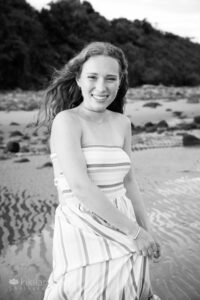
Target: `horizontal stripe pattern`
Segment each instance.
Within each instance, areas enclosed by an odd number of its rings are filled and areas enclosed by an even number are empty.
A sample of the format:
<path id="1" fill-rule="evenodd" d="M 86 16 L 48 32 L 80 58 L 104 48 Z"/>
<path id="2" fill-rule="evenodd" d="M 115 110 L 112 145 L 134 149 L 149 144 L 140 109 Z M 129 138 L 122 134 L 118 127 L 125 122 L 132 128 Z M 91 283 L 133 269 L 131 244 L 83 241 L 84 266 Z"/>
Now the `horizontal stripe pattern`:
<path id="1" fill-rule="evenodd" d="M 148 273 L 148 261 L 136 254 L 137 247 L 134 240 L 130 238 L 84 206 L 73 194 L 63 174 L 56 154 L 52 154 L 51 157 L 54 167 L 55 181 L 58 191 L 60 205 L 56 208 L 53 244 L 53 270 L 50 276 L 44 299 L 49 300 L 69 299 L 74 300 L 91 300 L 96 299 L 103 300 L 140 299 L 141 294 L 143 299 L 148 299 L 150 288 Z M 114 206 L 129 218 L 136 222 L 134 211 L 130 200 L 126 196 L 126 191 L 123 183 L 124 177 L 127 173 L 130 167 L 130 160 L 128 156 L 122 148 L 113 146 L 103 146 L 91 145 L 82 148 L 85 157 L 88 173 L 91 179 L 106 195 Z"/>
<path id="2" fill-rule="evenodd" d="M 120 194 L 125 193 L 123 185 L 123 181 L 125 176 L 130 168 L 130 159 L 126 152 L 121 148 L 117 146 L 97 146 L 93 145 L 91 146 L 85 146 L 82 148 L 84 155 L 87 167 L 88 175 L 94 183 L 108 195 L 108 197 L 114 197 Z M 74 196 L 60 166 L 56 153 L 52 153 L 51 156 L 54 168 L 54 183 L 60 190 L 64 191 L 66 199 Z"/>

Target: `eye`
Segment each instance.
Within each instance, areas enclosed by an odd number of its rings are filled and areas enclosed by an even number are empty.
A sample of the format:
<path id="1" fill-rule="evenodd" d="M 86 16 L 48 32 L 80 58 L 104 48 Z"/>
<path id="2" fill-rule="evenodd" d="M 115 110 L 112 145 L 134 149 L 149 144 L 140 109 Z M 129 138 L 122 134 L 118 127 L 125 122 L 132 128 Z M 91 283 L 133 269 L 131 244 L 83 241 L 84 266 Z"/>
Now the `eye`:
<path id="1" fill-rule="evenodd" d="M 94 75 L 90 75 L 86 77 L 89 79 L 94 80 L 96 79 L 96 76 Z"/>
<path id="2" fill-rule="evenodd" d="M 112 81 L 110 82 L 115 81 L 116 81 L 116 77 L 107 77 L 107 81 Z"/>

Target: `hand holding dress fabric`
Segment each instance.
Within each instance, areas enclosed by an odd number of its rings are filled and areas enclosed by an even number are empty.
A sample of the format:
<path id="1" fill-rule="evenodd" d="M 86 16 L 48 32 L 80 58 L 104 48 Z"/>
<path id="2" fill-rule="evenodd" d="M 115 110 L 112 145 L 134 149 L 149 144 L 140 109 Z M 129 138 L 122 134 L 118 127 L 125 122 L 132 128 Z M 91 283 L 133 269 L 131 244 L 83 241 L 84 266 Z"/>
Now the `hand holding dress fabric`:
<path id="1" fill-rule="evenodd" d="M 136 238 L 136 242 L 138 249 L 138 254 L 152 258 L 156 247 L 155 241 L 154 240 L 150 233 L 149 233 L 141 227 L 140 228 L 139 232 Z"/>

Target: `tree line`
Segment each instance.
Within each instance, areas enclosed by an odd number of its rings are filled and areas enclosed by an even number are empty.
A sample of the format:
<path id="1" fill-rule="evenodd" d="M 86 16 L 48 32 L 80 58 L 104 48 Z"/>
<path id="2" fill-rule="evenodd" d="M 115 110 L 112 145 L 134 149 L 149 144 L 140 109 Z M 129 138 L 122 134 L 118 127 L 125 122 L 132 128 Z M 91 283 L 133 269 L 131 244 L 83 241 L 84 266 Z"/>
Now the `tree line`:
<path id="1" fill-rule="evenodd" d="M 61 67 L 85 45 L 92 41 L 108 41 L 122 48 L 126 55 L 129 65 L 129 83 L 131 87 L 138 86 L 145 84 L 152 84 L 156 85 L 161 84 L 168 86 L 194 86 L 200 84 L 200 44 L 194 43 L 188 38 L 183 38 L 168 32 L 163 32 L 155 28 L 146 20 L 136 20 L 132 21 L 122 18 L 108 20 L 93 9 L 92 5 L 86 1 L 80 4 L 80 0 L 61 0 L 55 3 L 51 2 L 48 9 L 44 9 L 38 11 L 32 7 L 24 0 L 0 0 L 0 90 L 6 90 L 20 88 L 26 90 L 36 90 L 45 88 L 51 77 L 53 70 Z"/>

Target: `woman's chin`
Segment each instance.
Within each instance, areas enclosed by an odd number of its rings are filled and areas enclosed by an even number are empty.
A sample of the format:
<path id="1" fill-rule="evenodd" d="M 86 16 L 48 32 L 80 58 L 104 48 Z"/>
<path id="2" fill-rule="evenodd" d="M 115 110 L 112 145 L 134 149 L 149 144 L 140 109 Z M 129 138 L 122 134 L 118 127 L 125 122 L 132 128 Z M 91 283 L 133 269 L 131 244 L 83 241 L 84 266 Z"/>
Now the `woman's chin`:
<path id="1" fill-rule="evenodd" d="M 104 102 L 105 103 L 101 102 L 95 102 L 93 106 L 92 105 L 92 110 L 97 111 L 105 111 L 108 106 L 108 104 Z"/>
<path id="2" fill-rule="evenodd" d="M 93 106 L 94 109 L 100 111 L 105 111 L 107 108 L 112 102 L 104 101 L 96 101 Z"/>

